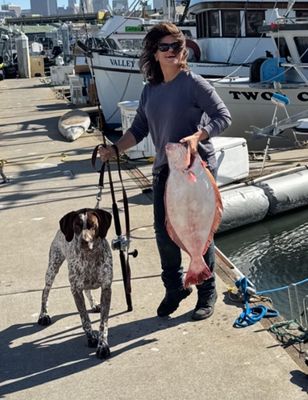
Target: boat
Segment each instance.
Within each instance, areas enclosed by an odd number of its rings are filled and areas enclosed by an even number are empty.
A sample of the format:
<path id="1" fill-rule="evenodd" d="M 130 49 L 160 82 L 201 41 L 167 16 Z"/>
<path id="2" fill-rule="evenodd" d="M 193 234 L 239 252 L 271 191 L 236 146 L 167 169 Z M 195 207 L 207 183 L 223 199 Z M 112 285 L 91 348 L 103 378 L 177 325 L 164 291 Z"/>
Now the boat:
<path id="1" fill-rule="evenodd" d="M 75 109 L 68 112 L 61 116 L 58 122 L 58 129 L 61 134 L 67 141 L 71 142 L 76 140 L 88 130 L 90 126 L 91 122 L 90 117 L 88 113 L 79 109 Z"/>
<path id="2" fill-rule="evenodd" d="M 307 110 L 308 100 L 308 18 L 298 18 L 278 17 L 275 21 L 262 27 L 262 31 L 271 36 L 277 45 L 277 52 L 271 57 L 263 57 L 256 59 L 252 65 L 249 77 L 225 78 L 212 82 L 229 109 L 233 118 L 232 128 L 225 131 L 224 135 L 233 136 L 235 132 L 242 132 L 248 143 L 249 148 L 255 150 L 264 150 L 267 140 L 266 135 L 258 141 L 252 133 L 256 133 L 258 127 L 266 125 L 273 126 L 280 120 L 287 120 L 294 115 L 303 114 Z M 291 147 L 301 142 L 306 142 L 307 131 L 298 129 L 295 136 L 292 128 L 284 131 L 282 135 L 270 135 L 272 147 L 281 148 Z"/>
<path id="3" fill-rule="evenodd" d="M 274 41 L 263 33 L 258 32 L 264 20 L 273 21 L 276 11 L 274 11 L 275 2 L 262 2 L 248 3 L 244 0 L 235 1 L 231 0 L 223 3 L 210 1 L 191 0 L 187 8 L 189 15 L 195 15 L 195 27 L 191 21 L 181 27 L 187 39 L 187 46 L 189 50 L 189 66 L 192 71 L 208 78 L 231 76 L 249 77 L 251 66 L 255 60 L 270 54 L 275 54 L 277 47 Z M 117 103 L 139 98 L 145 82 L 139 68 L 139 57 L 143 38 L 151 26 L 159 20 L 115 16 L 108 19 L 97 36 L 96 47 L 92 49 L 90 63 L 95 75 L 98 95 L 102 108 L 106 123 L 110 125 L 120 125 L 121 118 Z M 287 1 L 279 2 L 279 13 L 286 14 L 291 18 L 299 17 L 308 13 L 308 1 L 299 0 L 290 8 Z"/>

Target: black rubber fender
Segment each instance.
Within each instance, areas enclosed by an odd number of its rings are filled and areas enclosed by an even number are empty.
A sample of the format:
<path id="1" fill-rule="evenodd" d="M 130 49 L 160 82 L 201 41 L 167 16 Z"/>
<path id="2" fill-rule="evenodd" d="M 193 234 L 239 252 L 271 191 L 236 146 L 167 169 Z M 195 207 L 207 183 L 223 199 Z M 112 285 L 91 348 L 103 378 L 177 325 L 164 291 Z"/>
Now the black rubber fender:
<path id="1" fill-rule="evenodd" d="M 195 41 L 190 39 L 186 39 L 186 46 L 188 50 L 189 53 L 188 57 L 188 61 L 193 61 L 197 62 L 200 61 L 201 55 L 201 51 L 199 46 Z M 189 55 L 193 54 L 192 55 L 192 56 Z"/>

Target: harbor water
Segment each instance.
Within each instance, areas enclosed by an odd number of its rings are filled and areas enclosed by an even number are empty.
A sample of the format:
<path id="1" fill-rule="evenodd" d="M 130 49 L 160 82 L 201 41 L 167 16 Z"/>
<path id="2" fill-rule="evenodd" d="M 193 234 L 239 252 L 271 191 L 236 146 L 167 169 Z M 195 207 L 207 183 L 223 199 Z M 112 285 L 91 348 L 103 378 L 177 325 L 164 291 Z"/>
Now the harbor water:
<path id="1" fill-rule="evenodd" d="M 280 288 L 308 279 L 308 209 L 306 208 L 294 212 L 281 215 L 271 219 L 239 229 L 220 234 L 215 239 L 215 244 L 255 286 L 257 291 Z M 291 301 L 289 301 L 288 290 L 284 289 L 266 294 L 273 302 L 273 308 L 279 311 L 284 319 L 298 318 L 303 309 L 303 299 L 308 293 L 308 281 L 296 286 L 300 305 L 300 312 L 296 304 L 296 294 L 293 287 L 290 292 Z M 292 306 L 296 306 L 295 313 L 291 311 Z"/>

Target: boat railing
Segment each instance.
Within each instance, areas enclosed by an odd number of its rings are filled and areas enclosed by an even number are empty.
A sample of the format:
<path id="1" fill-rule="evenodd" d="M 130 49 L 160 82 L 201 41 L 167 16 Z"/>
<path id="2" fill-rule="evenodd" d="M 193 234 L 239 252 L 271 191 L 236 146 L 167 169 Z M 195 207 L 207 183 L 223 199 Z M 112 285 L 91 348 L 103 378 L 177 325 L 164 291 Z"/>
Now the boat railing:
<path id="1" fill-rule="evenodd" d="M 280 16 L 272 22 L 272 26 L 275 25 L 295 24 L 303 24 L 308 23 L 308 21 L 307 17 L 298 17 L 284 16 Z M 268 23 L 264 24 L 267 25 L 267 24 Z"/>
<path id="2" fill-rule="evenodd" d="M 294 69 L 298 74 L 303 81 L 304 82 L 307 84 L 308 84 L 308 80 L 306 76 L 301 69 L 303 69 L 308 68 L 308 63 L 283 63 L 285 62 L 281 63 L 281 66 L 290 69 Z"/>
<path id="3" fill-rule="evenodd" d="M 291 315 L 291 319 L 299 321 L 304 330 L 308 330 L 308 295 L 306 295 L 301 299 L 298 288 L 302 285 L 308 284 L 308 279 L 305 279 L 299 282 L 290 284 L 288 287 L 288 295 L 290 311 Z"/>
<path id="4" fill-rule="evenodd" d="M 116 49 L 104 47 L 99 48 L 91 49 L 91 52 L 100 54 L 118 57 L 133 58 L 135 59 L 140 57 L 140 51 L 134 51 L 122 49 Z"/>

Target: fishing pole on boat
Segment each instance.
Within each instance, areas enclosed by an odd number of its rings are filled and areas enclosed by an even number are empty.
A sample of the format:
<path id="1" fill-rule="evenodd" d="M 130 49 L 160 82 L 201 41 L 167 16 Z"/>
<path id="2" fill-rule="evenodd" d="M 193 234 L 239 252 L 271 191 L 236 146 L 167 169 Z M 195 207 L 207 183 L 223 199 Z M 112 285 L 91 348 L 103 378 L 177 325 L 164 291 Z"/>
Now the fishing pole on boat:
<path id="1" fill-rule="evenodd" d="M 122 177 L 119 155 L 117 146 L 113 145 L 116 154 L 118 174 L 122 190 L 123 201 L 124 205 L 125 225 L 126 232 L 124 236 L 122 232 L 121 222 L 119 214 L 119 209 L 117 204 L 115 192 L 110 163 L 109 161 L 102 163 L 101 169 L 96 171 L 100 174 L 99 179 L 99 191 L 96 198 L 97 200 L 96 208 L 98 208 L 104 186 L 104 176 L 105 168 L 107 168 L 112 204 L 112 209 L 114 225 L 115 226 L 116 238 L 112 240 L 111 245 L 113 250 L 118 250 L 119 254 L 123 281 L 127 306 L 127 311 L 133 311 L 131 292 L 131 271 L 129 261 L 129 257 L 131 254 L 134 258 L 139 254 L 136 249 L 129 253 L 130 239 L 130 223 L 128 201 L 127 196 Z M 91 161 L 94 169 L 99 147 L 102 146 L 107 147 L 107 139 L 103 129 L 105 121 L 99 100 L 97 97 L 98 121 L 100 122 L 98 127 L 102 135 L 103 143 L 95 147 L 93 151 Z M 93 62 L 93 58 L 90 49 L 80 43 L 77 44 L 85 51 L 87 56 L 90 61 L 90 68 L 95 87 L 96 87 L 95 72 Z M 85 23 L 85 31 L 88 42 L 89 42 L 89 36 L 86 24 L 84 6 L 84 2 L 81 0 L 81 8 Z"/>

